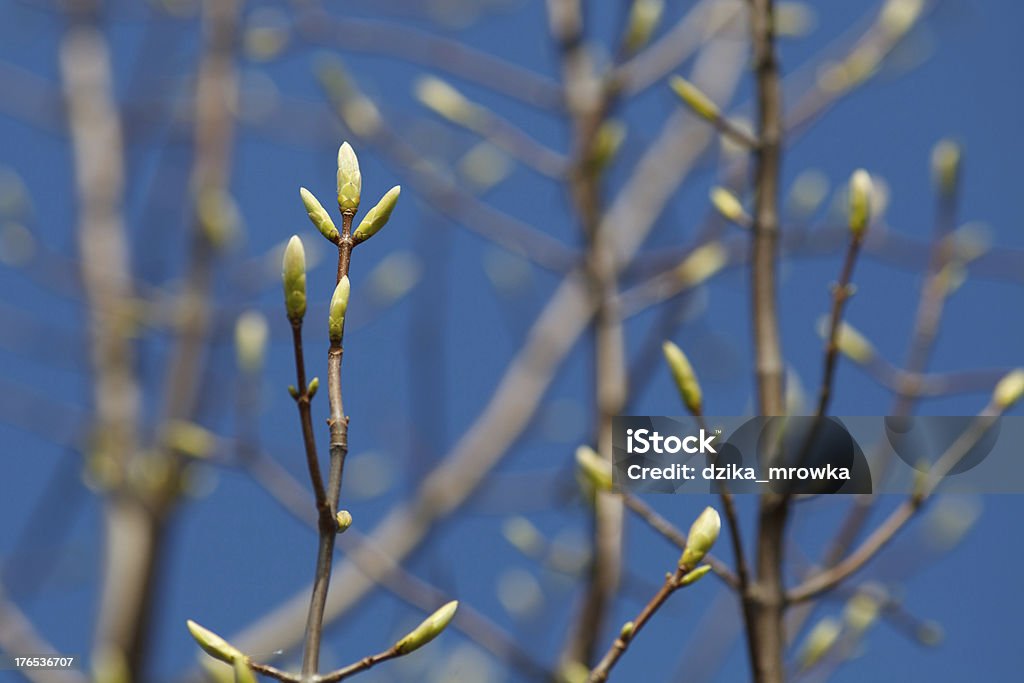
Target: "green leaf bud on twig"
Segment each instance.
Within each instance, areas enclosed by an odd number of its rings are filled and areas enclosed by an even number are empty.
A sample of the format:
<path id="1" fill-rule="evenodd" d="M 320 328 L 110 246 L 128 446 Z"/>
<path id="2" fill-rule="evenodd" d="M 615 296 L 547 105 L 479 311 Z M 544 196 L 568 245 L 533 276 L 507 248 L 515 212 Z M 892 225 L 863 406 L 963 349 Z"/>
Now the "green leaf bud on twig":
<path id="1" fill-rule="evenodd" d="M 341 510 L 337 512 L 335 517 L 337 525 L 337 533 L 342 533 L 350 527 L 353 521 L 351 513 L 346 510 Z"/>
<path id="2" fill-rule="evenodd" d="M 954 194 L 958 184 L 962 157 L 962 151 L 960 145 L 950 139 L 943 139 L 938 142 L 933 149 L 931 159 L 932 172 L 935 183 L 940 193 L 945 196 L 950 196 Z"/>
<path id="3" fill-rule="evenodd" d="M 427 644 L 443 632 L 453 618 L 458 607 L 458 601 L 451 601 L 440 608 L 408 634 L 396 643 L 393 650 L 402 655 L 407 654 Z"/>
<path id="4" fill-rule="evenodd" d="M 870 175 L 864 169 L 858 169 L 851 177 L 849 185 L 849 228 L 855 238 L 860 238 L 864 233 L 870 223 L 872 191 L 872 183 Z"/>
<path id="5" fill-rule="evenodd" d="M 651 36 L 661 19 L 664 9 L 664 0 L 634 0 L 631 6 L 624 39 L 623 46 L 628 53 L 632 54 L 647 44 Z"/>
<path id="6" fill-rule="evenodd" d="M 670 86 L 677 96 L 698 115 L 710 121 L 717 121 L 721 116 L 718 106 L 704 93 L 688 80 L 677 75 L 670 78 Z"/>
<path id="7" fill-rule="evenodd" d="M 745 211 L 739 199 L 734 193 L 727 189 L 722 187 L 713 187 L 710 193 L 710 198 L 713 205 L 722 216 L 733 223 L 743 227 L 749 227 L 752 221 L 750 216 Z"/>
<path id="8" fill-rule="evenodd" d="M 289 385 L 287 388 L 289 394 L 293 399 L 298 400 L 300 395 L 297 389 L 294 385 Z"/>
<path id="9" fill-rule="evenodd" d="M 588 446 L 580 446 L 576 451 L 576 460 L 580 472 L 596 491 L 611 491 L 613 484 L 613 476 L 611 463 L 603 459 L 598 453 Z"/>
<path id="10" fill-rule="evenodd" d="M 400 195 L 401 187 L 395 186 L 389 190 L 367 214 L 360 223 L 353 236 L 357 242 L 365 241 L 377 233 L 388 221 Z"/>
<path id="11" fill-rule="evenodd" d="M 1003 411 L 1007 410 L 1019 401 L 1024 393 L 1024 369 L 1019 368 L 1010 372 L 1001 379 L 997 384 L 993 393 L 993 402 L 996 407 Z"/>
<path id="12" fill-rule="evenodd" d="M 664 341 L 663 346 L 663 352 L 680 395 L 686 408 L 694 415 L 702 414 L 702 391 L 692 366 L 684 353 L 677 345 L 670 341 Z"/>
<path id="13" fill-rule="evenodd" d="M 310 220 L 326 239 L 333 243 L 337 243 L 339 236 L 339 232 L 328 213 L 314 195 L 304 187 L 300 187 L 300 195 Z"/>
<path id="14" fill-rule="evenodd" d="M 841 633 L 841 623 L 833 617 L 825 617 L 812 628 L 805 639 L 798 656 L 799 665 L 801 669 L 808 669 L 820 661 L 831 649 L 838 639 Z"/>
<path id="15" fill-rule="evenodd" d="M 347 141 L 340 146 L 338 153 L 337 188 L 337 195 L 339 208 L 344 213 L 355 213 L 359 206 L 361 193 L 362 180 L 357 156 Z"/>
<path id="16" fill-rule="evenodd" d="M 329 331 L 329 339 L 332 344 L 340 344 L 343 336 L 345 317 L 347 309 L 350 292 L 350 285 L 349 278 L 346 276 L 341 278 L 334 292 L 330 303 L 328 327 Z"/>
<path id="17" fill-rule="evenodd" d="M 721 527 L 721 520 L 718 512 L 713 508 L 709 506 L 698 516 L 691 527 L 687 536 L 687 541 L 682 555 L 679 562 L 679 566 L 691 569 L 696 569 L 698 565 L 703 559 L 717 540 Z"/>
<path id="18" fill-rule="evenodd" d="M 246 311 L 240 315 L 236 322 L 235 329 L 235 345 L 236 357 L 239 369 L 246 373 L 254 373 L 259 371 L 263 366 L 269 332 L 265 316 L 257 311 Z"/>
<path id="19" fill-rule="evenodd" d="M 632 636 L 635 629 L 635 625 L 633 621 L 628 621 L 624 623 L 620 630 L 620 638 L 625 639 L 629 638 Z"/>
<path id="20" fill-rule="evenodd" d="M 244 659 L 243 653 L 216 634 L 191 620 L 187 620 L 187 627 L 192 636 L 200 647 L 211 656 L 232 665 L 238 659 Z"/>
<path id="21" fill-rule="evenodd" d="M 680 580 L 680 586 L 688 586 L 698 581 L 706 575 L 711 569 L 710 565 L 702 565 L 684 575 Z"/>
<path id="22" fill-rule="evenodd" d="M 729 255 L 727 249 L 721 242 L 716 240 L 702 245 L 696 248 L 673 269 L 673 275 L 679 284 L 692 287 L 705 281 L 720 271 L 728 262 Z"/>
<path id="23" fill-rule="evenodd" d="M 307 396 L 311 399 L 315 396 L 318 390 L 320 382 L 318 377 L 314 377 L 307 386 Z"/>
<path id="24" fill-rule="evenodd" d="M 298 236 L 293 235 L 287 245 L 284 253 L 282 273 L 287 316 L 289 320 L 295 323 L 301 321 L 306 311 L 306 272 L 304 247 Z"/>
<path id="25" fill-rule="evenodd" d="M 255 675 L 244 658 L 235 659 L 234 666 L 234 671 L 235 683 L 258 683 Z"/>

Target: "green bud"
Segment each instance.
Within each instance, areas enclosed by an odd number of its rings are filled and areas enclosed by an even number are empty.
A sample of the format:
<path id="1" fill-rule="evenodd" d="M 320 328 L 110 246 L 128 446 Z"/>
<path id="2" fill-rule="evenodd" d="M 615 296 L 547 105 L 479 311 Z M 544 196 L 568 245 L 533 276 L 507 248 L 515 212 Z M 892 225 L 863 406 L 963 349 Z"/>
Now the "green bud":
<path id="1" fill-rule="evenodd" d="M 635 630 L 635 625 L 633 621 L 628 621 L 620 628 L 620 637 L 624 640 L 629 639 L 633 634 Z"/>
<path id="2" fill-rule="evenodd" d="M 664 341 L 663 346 L 663 352 L 682 400 L 687 409 L 693 414 L 698 415 L 702 413 L 702 391 L 690 362 L 680 348 L 671 341 Z"/>
<path id="3" fill-rule="evenodd" d="M 252 670 L 244 659 L 245 658 L 239 658 L 234 661 L 234 667 L 235 683 L 257 683 L 257 680 Z"/>
<path id="4" fill-rule="evenodd" d="M 337 195 L 339 207 L 343 213 L 354 213 L 359 208 L 362 180 L 357 157 L 354 151 L 347 141 L 339 147 L 338 158 L 337 185 Z"/>
<path id="5" fill-rule="evenodd" d="M 353 236 L 357 242 L 365 241 L 377 233 L 388 221 L 400 195 L 401 187 L 395 186 L 389 190 L 367 214 L 360 223 Z"/>
<path id="6" fill-rule="evenodd" d="M 314 377 L 309 383 L 307 387 L 307 394 L 310 399 L 314 397 L 318 390 L 320 382 L 318 377 Z"/>
<path id="7" fill-rule="evenodd" d="M 269 331 L 266 319 L 262 314 L 256 311 L 246 311 L 237 319 L 235 329 L 235 343 L 236 357 L 239 369 L 246 373 L 258 372 L 263 365 Z"/>
<path id="8" fill-rule="evenodd" d="M 337 533 L 342 533 L 350 527 L 353 521 L 351 513 L 346 510 L 341 510 L 336 513 Z"/>
<path id="9" fill-rule="evenodd" d="M 537 557 L 544 549 L 544 539 L 541 533 L 534 524 L 524 517 L 517 516 L 509 519 L 504 523 L 502 529 L 505 539 L 514 547 L 527 556 Z"/>
<path id="10" fill-rule="evenodd" d="M 664 0 L 634 0 L 630 9 L 623 45 L 627 52 L 634 53 L 648 43 L 650 37 L 660 21 L 664 8 Z"/>
<path id="11" fill-rule="evenodd" d="M 396 643 L 394 650 L 401 655 L 407 654 L 418 649 L 433 640 L 446 628 L 453 618 L 458 607 L 458 601 L 451 601 L 436 611 L 412 631 Z"/>
<path id="12" fill-rule="evenodd" d="M 680 586 L 688 586 L 698 581 L 706 575 L 712 568 L 708 565 L 702 565 L 689 572 L 682 577 L 680 581 Z"/>
<path id="13" fill-rule="evenodd" d="M 721 116 L 719 108 L 709 97 L 689 81 L 679 76 L 673 76 L 670 80 L 670 86 L 677 96 L 698 115 L 710 121 L 717 121 Z"/>
<path id="14" fill-rule="evenodd" d="M 718 537 L 721 526 L 721 520 L 717 511 L 711 507 L 706 507 L 690 528 L 685 548 L 679 562 L 680 567 L 695 568 L 711 549 Z"/>
<path id="15" fill-rule="evenodd" d="M 885 32 L 892 36 L 900 36 L 906 33 L 919 19 L 924 9 L 924 0 L 887 0 L 879 16 L 879 24 Z"/>
<path id="16" fill-rule="evenodd" d="M 308 215 L 311 221 L 318 229 L 325 238 L 333 243 L 337 243 L 339 236 L 339 232 L 328 213 L 314 195 L 304 187 L 300 187 L 300 195 Z"/>
<path id="17" fill-rule="evenodd" d="M 726 219 L 738 225 L 745 226 L 750 226 L 751 219 L 744 209 L 739 199 L 734 193 L 727 189 L 722 187 L 714 187 L 711 191 L 710 196 L 712 203 L 718 212 Z"/>
<path id="18" fill-rule="evenodd" d="M 576 459 L 579 470 L 588 482 L 598 491 L 611 491 L 613 484 L 613 476 L 611 463 L 603 459 L 598 453 L 588 446 L 580 446 L 576 451 Z"/>
<path id="19" fill-rule="evenodd" d="M 232 665 L 238 659 L 244 659 L 243 653 L 216 634 L 191 620 L 187 620 L 187 627 L 192 636 L 200 647 L 211 656 Z"/>
<path id="20" fill-rule="evenodd" d="M 872 186 L 871 176 L 864 170 L 859 168 L 852 176 L 849 185 L 849 228 L 855 238 L 860 238 L 868 227 L 870 221 Z"/>
<path id="21" fill-rule="evenodd" d="M 328 329 L 329 327 L 329 339 L 332 344 L 340 344 L 343 336 L 345 317 L 347 309 L 350 292 L 350 283 L 348 277 L 344 276 L 339 282 L 334 292 L 330 303 Z"/>
<path id="22" fill-rule="evenodd" d="M 293 399 L 298 400 L 299 396 L 299 393 L 297 389 L 294 385 L 289 385 L 287 389 L 289 394 Z"/>
<path id="23" fill-rule="evenodd" d="M 1001 379 L 997 384 L 993 393 L 993 402 L 996 407 L 1003 411 L 1007 410 L 1020 400 L 1024 392 L 1024 369 L 1019 368 L 1010 372 Z"/>
<path id="24" fill-rule="evenodd" d="M 931 159 L 932 170 L 934 181 L 941 194 L 949 196 L 954 193 L 959 180 L 962 152 L 960 145 L 949 139 L 939 140 L 933 149 Z"/>
<path id="25" fill-rule="evenodd" d="M 300 322 L 306 313 L 306 272 L 304 247 L 298 236 L 293 235 L 289 241 L 284 253 L 282 273 L 286 308 L 288 319 L 293 322 Z"/>

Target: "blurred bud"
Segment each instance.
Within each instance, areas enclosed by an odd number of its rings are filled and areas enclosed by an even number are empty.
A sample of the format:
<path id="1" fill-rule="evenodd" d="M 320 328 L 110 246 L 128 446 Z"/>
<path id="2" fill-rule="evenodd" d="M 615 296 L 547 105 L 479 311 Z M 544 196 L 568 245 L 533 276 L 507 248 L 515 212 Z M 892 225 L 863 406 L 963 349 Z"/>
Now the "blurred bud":
<path id="1" fill-rule="evenodd" d="M 426 76 L 419 79 L 415 85 L 415 96 L 422 104 L 444 118 L 463 125 L 471 126 L 476 118 L 478 110 L 476 106 L 447 82 L 433 76 Z"/>
<path id="2" fill-rule="evenodd" d="M 613 484 L 613 476 L 611 463 L 603 459 L 598 453 L 588 446 L 580 446 L 576 451 L 576 460 L 580 472 L 596 491 L 611 491 Z"/>
<path id="3" fill-rule="evenodd" d="M 634 53 L 648 43 L 662 16 L 664 9 L 664 0 L 634 0 L 630 8 L 625 35 L 623 41 L 623 46 L 627 53 Z"/>
<path id="4" fill-rule="evenodd" d="M 849 628 L 856 632 L 863 632 L 877 620 L 881 610 L 882 602 L 878 590 L 860 590 L 847 602 L 843 616 L 845 621 Z"/>
<path id="5" fill-rule="evenodd" d="M 936 622 L 931 621 L 927 621 L 920 624 L 915 630 L 915 636 L 919 643 L 926 646 L 934 647 L 941 643 L 944 638 L 944 631 L 941 625 Z"/>
<path id="6" fill-rule="evenodd" d="M 710 550 L 718 538 L 721 526 L 721 520 L 717 511 L 709 506 L 701 513 L 690 528 L 684 550 L 679 562 L 679 566 L 695 570 L 699 564 Z"/>
<path id="7" fill-rule="evenodd" d="M 682 576 L 680 582 L 680 586 L 688 586 L 698 581 L 706 575 L 712 568 L 708 565 L 702 565 Z"/>
<path id="8" fill-rule="evenodd" d="M 297 389 L 294 385 L 289 385 L 287 388 L 289 394 L 293 399 L 298 400 L 300 395 Z"/>
<path id="9" fill-rule="evenodd" d="M 287 318 L 294 323 L 301 321 L 306 311 L 306 279 L 305 256 L 303 244 L 298 236 L 293 235 L 289 241 L 285 250 L 283 260 L 282 276 L 284 288 Z"/>
<path id="10" fill-rule="evenodd" d="M 635 625 L 633 621 L 628 621 L 624 623 L 620 630 L 620 638 L 625 639 L 631 638 L 635 630 Z"/>
<path id="11" fill-rule="evenodd" d="M 246 311 L 240 315 L 236 322 L 235 331 L 235 345 L 236 357 L 239 369 L 246 373 L 256 373 L 263 367 L 269 330 L 265 316 L 257 311 Z"/>
<path id="12" fill-rule="evenodd" d="M 840 353 L 861 365 L 871 362 L 876 356 L 875 350 L 870 342 L 856 328 L 844 321 L 840 321 L 837 332 L 836 341 Z M 817 326 L 819 335 L 824 339 L 829 333 L 829 320 L 827 316 L 820 317 Z"/>
<path id="13" fill-rule="evenodd" d="M 626 127 L 619 121 L 610 119 L 604 121 L 598 129 L 594 137 L 592 147 L 590 151 L 590 163 L 596 171 L 600 171 L 607 167 L 617 154 L 626 135 Z"/>
<path id="14" fill-rule="evenodd" d="M 825 617 L 812 628 L 805 639 L 798 655 L 799 664 L 801 669 L 807 669 L 813 666 L 823 658 L 837 641 L 841 632 L 841 623 L 833 617 Z"/>
<path id="15" fill-rule="evenodd" d="M 337 533 L 342 533 L 350 527 L 353 521 L 351 513 L 346 510 L 341 510 L 336 513 Z"/>
<path id="16" fill-rule="evenodd" d="M 387 223 L 400 195 L 401 187 L 395 186 L 389 190 L 367 214 L 360 223 L 354 234 L 354 239 L 358 242 L 364 241 L 377 233 Z"/>
<path id="17" fill-rule="evenodd" d="M 692 414 L 697 415 L 701 414 L 703 409 L 702 400 L 702 391 L 694 371 L 687 357 L 677 345 L 670 341 L 664 341 L 663 346 L 663 352 L 680 395 L 685 406 Z"/>
<path id="18" fill-rule="evenodd" d="M 222 249 L 230 245 L 240 233 L 242 222 L 241 213 L 236 202 L 232 196 L 223 190 L 215 189 L 207 189 L 200 192 L 196 202 L 196 212 L 199 225 L 204 235 L 211 245 L 217 249 Z"/>
<path id="19" fill-rule="evenodd" d="M 234 661 L 234 667 L 235 683 L 257 683 L 257 680 L 252 670 L 244 658 L 239 658 Z"/>
<path id="20" fill-rule="evenodd" d="M 560 665 L 556 680 L 560 683 L 587 683 L 590 677 L 590 668 L 578 661 L 566 661 Z"/>
<path id="21" fill-rule="evenodd" d="M 320 383 L 318 377 L 314 377 L 307 385 L 307 392 L 308 398 L 312 399 L 316 394 L 318 390 Z"/>
<path id="22" fill-rule="evenodd" d="M 196 458 L 208 458 L 212 453 L 216 443 L 216 438 L 213 433 L 198 424 L 182 420 L 170 420 L 166 427 L 166 446 L 186 456 Z"/>
<path id="23" fill-rule="evenodd" d="M 710 121 L 715 121 L 720 118 L 720 111 L 718 107 L 708 96 L 687 80 L 679 76 L 672 76 L 670 80 L 670 86 L 677 96 L 698 115 Z"/>
<path id="24" fill-rule="evenodd" d="M 817 169 L 808 169 L 799 173 L 794 181 L 787 200 L 787 208 L 798 217 L 804 218 L 812 214 L 820 208 L 829 191 L 829 182 L 827 176 L 821 171 Z"/>
<path id="25" fill-rule="evenodd" d="M 314 195 L 304 187 L 300 187 L 300 195 L 308 215 L 311 221 L 318 229 L 324 237 L 333 243 L 337 242 L 339 238 L 339 232 L 328 213 Z"/>
<path id="26" fill-rule="evenodd" d="M 396 643 L 394 650 L 401 655 L 407 654 L 427 644 L 443 632 L 453 618 L 458 607 L 458 601 L 451 601 L 436 611 L 411 632 Z"/>
<path id="27" fill-rule="evenodd" d="M 344 142 L 339 149 L 338 155 L 337 188 L 338 205 L 343 213 L 353 213 L 359 208 L 362 180 L 358 160 L 354 151 L 348 142 Z"/>
<path id="28" fill-rule="evenodd" d="M 944 196 L 950 196 L 955 193 L 959 178 L 962 156 L 962 150 L 959 144 L 949 139 L 943 139 L 938 142 L 932 150 L 931 161 L 933 179 L 940 193 Z"/>
<path id="29" fill-rule="evenodd" d="M 244 659 L 243 653 L 216 634 L 193 621 L 188 619 L 187 626 L 192 636 L 200 647 L 211 656 L 232 665 L 238 659 Z"/>
<path id="30" fill-rule="evenodd" d="M 852 175 L 849 185 L 849 229 L 858 240 L 864 233 L 870 223 L 872 191 L 872 184 L 870 175 L 864 169 L 859 169 Z"/>
<path id="31" fill-rule="evenodd" d="M 722 243 L 718 240 L 704 244 L 698 247 L 688 254 L 672 272 L 679 284 L 692 287 L 705 281 L 720 271 L 728 262 L 728 252 Z"/>
<path id="32" fill-rule="evenodd" d="M 726 219 L 738 225 L 745 227 L 749 227 L 751 223 L 751 218 L 746 212 L 737 196 L 732 192 L 725 188 L 717 186 L 711 189 L 710 196 L 711 202 L 718 212 Z"/>
<path id="33" fill-rule="evenodd" d="M 1010 408 L 1019 401 L 1024 393 L 1024 369 L 1019 368 L 1010 372 L 1001 379 L 997 384 L 993 393 L 993 403 L 999 410 L 1004 411 Z"/>
<path id="34" fill-rule="evenodd" d="M 107 645 L 93 653 L 92 672 L 92 679 L 98 683 L 131 683 L 132 678 L 127 659 L 121 649 Z"/>
<path id="35" fill-rule="evenodd" d="M 507 519 L 503 525 L 503 535 L 510 544 L 526 556 L 531 557 L 537 556 L 543 551 L 544 545 L 543 536 L 533 523 L 521 515 Z"/>
<path id="36" fill-rule="evenodd" d="M 889 34 L 893 36 L 900 36 L 907 32 L 918 20 L 924 8 L 924 0 L 888 0 L 884 6 L 879 17 L 879 25 Z"/>
<path id="37" fill-rule="evenodd" d="M 328 325 L 330 342 L 333 344 L 340 344 L 343 336 L 345 317 L 347 309 L 350 292 L 350 282 L 348 277 L 344 275 L 339 282 L 332 296 L 329 311 L 329 320 Z"/>
<path id="38" fill-rule="evenodd" d="M 773 14 L 775 34 L 779 37 L 796 37 L 805 36 L 813 30 L 816 24 L 816 18 L 814 9 L 804 2 L 780 2 L 775 5 Z"/>

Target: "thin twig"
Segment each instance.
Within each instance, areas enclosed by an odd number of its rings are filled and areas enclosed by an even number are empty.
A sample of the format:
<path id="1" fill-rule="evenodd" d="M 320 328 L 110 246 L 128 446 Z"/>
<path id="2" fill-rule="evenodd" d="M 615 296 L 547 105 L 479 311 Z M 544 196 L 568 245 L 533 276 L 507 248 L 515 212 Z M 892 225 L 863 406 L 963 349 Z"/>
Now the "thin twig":
<path id="1" fill-rule="evenodd" d="M 658 591 L 634 619 L 631 628 L 625 628 L 606 653 L 597 666 L 593 668 L 588 679 L 589 683 L 601 683 L 607 680 L 612 669 L 625 653 L 631 643 L 638 633 L 676 591 L 683 587 L 682 580 L 692 569 L 681 565 L 676 568 L 675 572 L 667 576 L 665 582 Z"/>
<path id="2" fill-rule="evenodd" d="M 991 403 L 946 450 L 931 468 L 922 484 L 898 507 L 892 512 L 882 524 L 845 558 L 832 566 L 813 575 L 787 593 L 787 602 L 796 603 L 809 600 L 833 588 L 862 568 L 886 546 L 932 495 L 945 476 L 961 461 L 996 422 L 1002 410 Z"/>

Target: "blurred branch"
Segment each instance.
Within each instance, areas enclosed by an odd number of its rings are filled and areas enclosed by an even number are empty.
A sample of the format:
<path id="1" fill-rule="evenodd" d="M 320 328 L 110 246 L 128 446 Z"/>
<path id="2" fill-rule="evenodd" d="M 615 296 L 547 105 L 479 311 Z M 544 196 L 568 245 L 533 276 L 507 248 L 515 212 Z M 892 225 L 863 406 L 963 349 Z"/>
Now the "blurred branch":
<path id="1" fill-rule="evenodd" d="M 304 10 L 297 19 L 297 25 L 302 34 L 313 43 L 335 47 L 342 51 L 365 52 L 404 60 L 420 66 L 427 66 L 453 75 L 513 98 L 544 109 L 557 109 L 562 106 L 561 91 L 557 84 L 545 77 L 484 52 L 478 51 L 450 40 L 416 29 L 389 22 L 351 18 L 336 18 L 319 8 Z"/>

